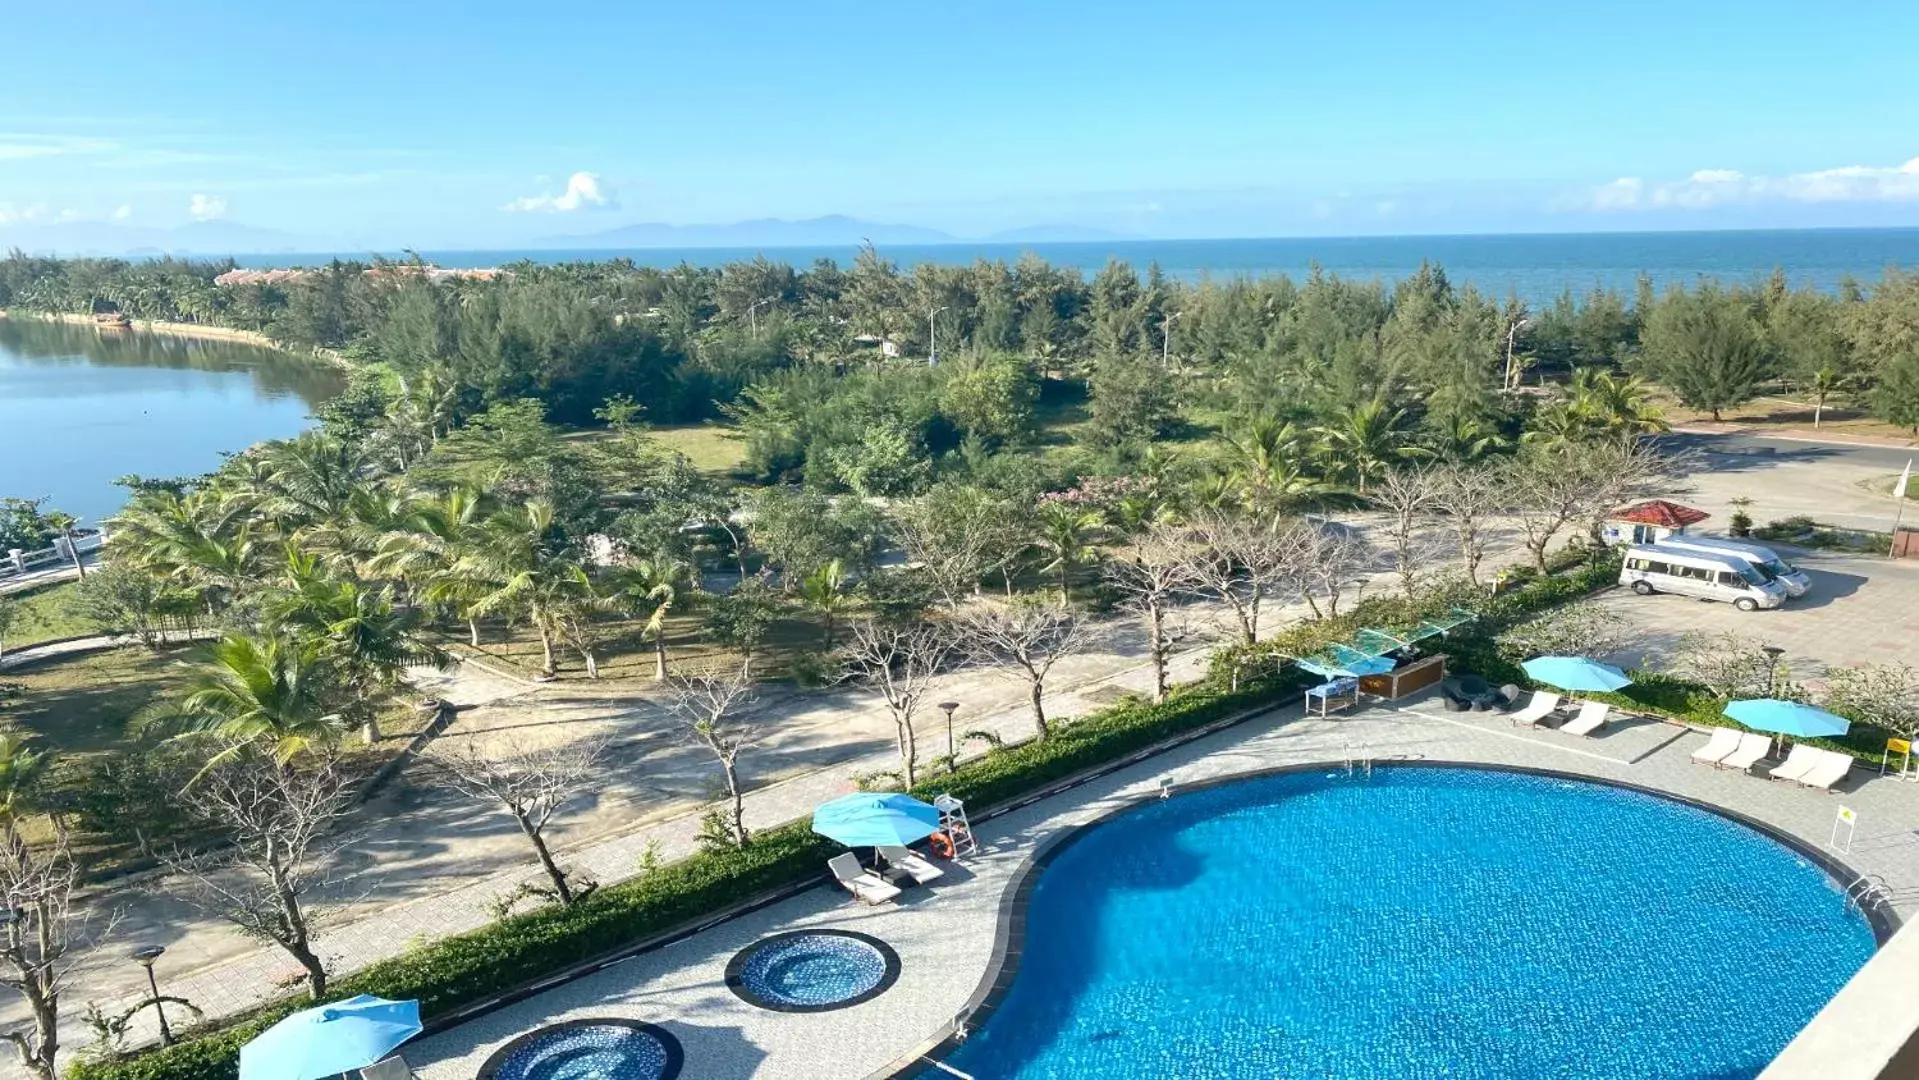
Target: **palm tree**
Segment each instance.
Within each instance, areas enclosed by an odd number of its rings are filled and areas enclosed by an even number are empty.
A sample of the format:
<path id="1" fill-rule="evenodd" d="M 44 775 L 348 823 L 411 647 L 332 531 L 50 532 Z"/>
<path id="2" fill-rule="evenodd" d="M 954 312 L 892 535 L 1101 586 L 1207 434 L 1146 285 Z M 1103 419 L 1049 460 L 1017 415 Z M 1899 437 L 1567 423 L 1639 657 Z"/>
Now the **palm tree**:
<path id="1" fill-rule="evenodd" d="M 1047 499 L 1038 505 L 1034 545 L 1050 557 L 1041 572 L 1057 571 L 1061 602 L 1069 600 L 1071 571 L 1074 566 L 1089 560 L 1094 536 L 1103 523 L 1102 515 L 1078 503 L 1063 499 Z"/>
<path id="2" fill-rule="evenodd" d="M 277 634 L 231 633 L 206 649 L 178 693 L 141 713 L 134 722 L 136 731 L 160 731 L 172 738 L 217 737 L 229 744 L 210 759 L 201 773 L 241 754 L 250 745 L 264 745 L 281 765 L 312 748 L 336 743 L 344 727 L 339 713 L 331 707 L 331 695 L 317 645 Z"/>
<path id="3" fill-rule="evenodd" d="M 0 732 L 0 829 L 4 829 L 7 845 L 17 853 L 25 845 L 18 832 L 18 820 L 30 807 L 36 788 L 48 773 L 52 760 L 45 752 L 32 749 L 22 734 L 12 731 Z"/>
<path id="4" fill-rule="evenodd" d="M 1585 415 L 1599 431 L 1617 437 L 1628 438 L 1668 430 L 1668 425 L 1650 400 L 1650 388 L 1644 379 L 1635 375 L 1622 376 L 1594 367 L 1576 370 L 1571 386 L 1571 408 Z"/>
<path id="5" fill-rule="evenodd" d="M 73 545 L 78 519 L 72 514 L 55 510 L 42 515 L 42 519 L 48 527 L 54 529 L 58 536 L 66 542 L 68 553 L 79 578 L 84 581 L 86 574 L 85 567 L 78 551 Z"/>
<path id="6" fill-rule="evenodd" d="M 1313 429 L 1321 441 L 1321 453 L 1337 475 L 1353 482 L 1358 495 L 1366 494 L 1369 484 L 1393 466 L 1417 452 L 1404 432 L 1407 411 L 1390 407 L 1383 397 L 1377 396 L 1366 401 L 1351 405 L 1334 415 L 1331 423 Z"/>
<path id="7" fill-rule="evenodd" d="M 1521 437 L 1522 442 L 1552 450 L 1569 449 L 1591 441 L 1596 433 L 1596 426 L 1590 414 L 1580 409 L 1570 402 L 1553 402 L 1535 411 Z"/>
<path id="8" fill-rule="evenodd" d="M 578 596 L 577 565 L 572 553 L 556 535 L 553 505 L 545 500 L 533 500 L 490 516 L 475 529 L 453 564 L 429 589 L 429 597 L 457 599 L 464 603 L 470 617 L 502 614 L 509 618 L 526 615 L 540 637 L 543 657 L 541 675 L 550 679 L 558 674 L 553 645 L 559 606 Z"/>
<path id="9" fill-rule="evenodd" d="M 847 580 L 840 559 L 833 559 L 804 577 L 799 583 L 798 593 L 802 601 L 822 615 L 824 623 L 824 647 L 830 650 L 834 644 L 837 614 L 847 606 L 848 600 L 845 591 Z"/>
<path id="10" fill-rule="evenodd" d="M 1477 461 L 1506 448 L 1510 441 L 1497 426 L 1480 418 L 1461 413 L 1453 413 L 1431 425 L 1429 440 L 1436 456 L 1447 461 L 1460 462 Z"/>
<path id="11" fill-rule="evenodd" d="M 307 644 L 317 645 L 316 659 L 326 667 L 332 680 L 349 693 L 343 712 L 361 727 L 368 745 L 380 740 L 377 708 L 400 688 L 407 667 L 421 665 L 444 667 L 451 661 L 444 651 L 421 637 L 418 610 L 396 607 L 382 590 L 370 589 L 355 581 L 327 578 L 312 559 L 295 553 L 288 556 L 291 588 L 268 598 L 267 621 Z"/>
<path id="12" fill-rule="evenodd" d="M 655 680 L 664 680 L 667 675 L 668 656 L 666 634 L 667 620 L 680 598 L 680 590 L 692 581 L 692 567 L 683 561 L 670 559 L 639 560 L 623 568 L 616 576 L 616 587 L 625 607 L 645 619 L 642 634 L 654 643 L 656 664 Z"/>
<path id="13" fill-rule="evenodd" d="M 340 519 L 365 478 L 366 460 L 360 445 L 317 432 L 307 432 L 291 440 L 265 444 L 260 453 L 268 477 L 260 510 L 276 520 L 298 524 L 318 524 Z"/>

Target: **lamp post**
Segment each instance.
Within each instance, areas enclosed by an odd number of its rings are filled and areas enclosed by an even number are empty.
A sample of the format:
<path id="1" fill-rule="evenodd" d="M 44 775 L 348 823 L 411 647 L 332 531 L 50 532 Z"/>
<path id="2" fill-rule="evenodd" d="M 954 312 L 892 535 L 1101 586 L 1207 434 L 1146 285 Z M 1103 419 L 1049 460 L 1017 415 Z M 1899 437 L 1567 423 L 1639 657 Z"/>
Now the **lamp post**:
<path id="1" fill-rule="evenodd" d="M 1173 323 L 1183 315 L 1183 311 L 1173 313 L 1165 319 L 1162 325 L 1162 368 L 1169 368 L 1170 348 L 1170 336 Z"/>
<path id="2" fill-rule="evenodd" d="M 949 771 L 956 767 L 956 746 L 954 734 L 953 721 L 954 714 L 959 706 L 958 702 L 952 701 L 940 702 L 938 706 L 944 713 L 946 721 L 946 730 L 948 738 L 948 765 Z"/>
<path id="3" fill-rule="evenodd" d="M 156 1011 L 162 1046 L 171 1046 L 174 1040 L 164 1012 L 164 1006 L 158 991 L 154 967 L 156 961 L 167 950 L 162 945 L 148 945 L 136 949 L 130 954 L 130 958 L 141 964 L 145 970 L 149 984 L 151 1001 Z"/>
<path id="4" fill-rule="evenodd" d="M 936 323 L 936 316 L 943 311 L 948 310 L 948 306 L 943 305 L 930 310 L 928 315 L 929 325 L 929 366 L 935 366 L 937 362 Z"/>
<path id="5" fill-rule="evenodd" d="M 756 311 L 759 307 L 776 301 L 778 296 L 768 296 L 750 303 L 747 311 L 753 339 L 757 343 L 758 337 Z"/>
<path id="6" fill-rule="evenodd" d="M 1506 348 L 1505 369 L 1502 390 L 1509 393 L 1517 389 L 1514 368 L 1516 336 L 1519 331 L 1530 324 L 1530 319 L 1522 317 L 1510 323 Z"/>

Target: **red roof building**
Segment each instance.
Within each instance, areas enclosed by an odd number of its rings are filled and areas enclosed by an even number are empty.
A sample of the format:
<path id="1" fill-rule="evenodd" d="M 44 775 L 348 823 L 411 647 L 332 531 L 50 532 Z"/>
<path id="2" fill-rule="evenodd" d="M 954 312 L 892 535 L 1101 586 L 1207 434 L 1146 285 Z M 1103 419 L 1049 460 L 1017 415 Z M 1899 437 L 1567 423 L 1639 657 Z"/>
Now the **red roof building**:
<path id="1" fill-rule="evenodd" d="M 1609 520 L 1654 526 L 1671 530 L 1678 530 L 1705 520 L 1711 516 L 1707 512 L 1668 501 L 1655 499 L 1639 503 L 1611 514 Z"/>

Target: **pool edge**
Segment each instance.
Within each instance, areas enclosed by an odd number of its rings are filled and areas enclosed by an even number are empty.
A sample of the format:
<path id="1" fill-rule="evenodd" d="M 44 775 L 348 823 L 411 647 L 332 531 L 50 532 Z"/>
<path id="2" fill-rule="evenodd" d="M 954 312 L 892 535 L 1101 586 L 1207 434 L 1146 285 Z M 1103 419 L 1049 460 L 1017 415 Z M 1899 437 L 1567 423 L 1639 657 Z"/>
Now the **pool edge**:
<path id="1" fill-rule="evenodd" d="M 1141 807 L 1162 801 L 1166 795 L 1156 791 L 1135 796 L 1041 842 L 1012 875 L 1003 892 L 995 922 L 995 942 L 986 973 L 954 1021 L 948 1024 L 943 1035 L 923 1042 L 917 1050 L 868 1075 L 867 1080 L 909 1080 L 945 1076 L 932 1062 L 941 1061 L 965 1041 L 961 1034 L 985 1023 L 1007 997 L 1017 976 L 1033 889 L 1050 864 L 1093 830 Z M 1773 825 L 1719 804 L 1623 780 L 1541 767 L 1422 758 L 1375 761 L 1372 769 L 1443 768 L 1520 774 L 1599 785 L 1636 792 L 1708 812 L 1755 831 L 1811 862 L 1842 888 L 1858 877 L 1856 869 L 1812 844 Z M 1344 761 L 1320 761 L 1256 769 L 1173 786 L 1166 791 L 1173 796 L 1279 775 L 1349 768 Z M 1897 915 L 1882 905 L 1861 909 L 1875 940 L 1875 956 L 1901 927 Z"/>

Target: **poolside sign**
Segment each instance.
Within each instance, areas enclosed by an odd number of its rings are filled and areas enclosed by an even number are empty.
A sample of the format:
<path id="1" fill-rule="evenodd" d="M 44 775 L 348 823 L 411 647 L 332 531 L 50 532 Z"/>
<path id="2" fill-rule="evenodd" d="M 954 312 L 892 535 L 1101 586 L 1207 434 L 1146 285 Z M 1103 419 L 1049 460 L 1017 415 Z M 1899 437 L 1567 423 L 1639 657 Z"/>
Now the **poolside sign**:
<path id="1" fill-rule="evenodd" d="M 1856 828 L 1856 812 L 1848 807 L 1840 806 L 1837 811 L 1832 833 L 1829 839 L 1829 846 L 1843 853 L 1849 854 Z M 1844 847 L 1840 847 L 1837 838 L 1841 825 L 1845 826 L 1847 837 Z"/>

